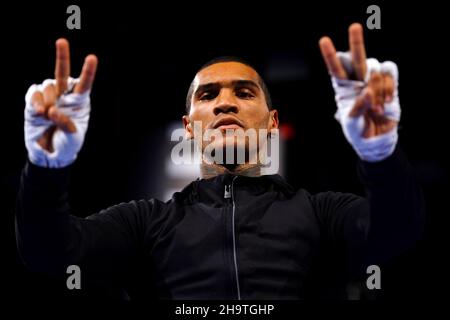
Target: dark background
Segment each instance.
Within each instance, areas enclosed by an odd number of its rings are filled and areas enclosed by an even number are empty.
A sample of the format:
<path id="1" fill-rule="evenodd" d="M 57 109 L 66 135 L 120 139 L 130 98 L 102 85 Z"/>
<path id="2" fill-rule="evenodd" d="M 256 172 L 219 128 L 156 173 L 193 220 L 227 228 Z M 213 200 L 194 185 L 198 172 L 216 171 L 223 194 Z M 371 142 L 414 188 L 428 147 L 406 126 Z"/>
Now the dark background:
<path id="1" fill-rule="evenodd" d="M 2 144 L 1 184 L 3 203 L 1 211 L 2 257 L 2 291 L 12 300 L 57 300 L 68 293 L 55 283 L 42 276 L 31 273 L 23 267 L 16 251 L 14 232 L 14 206 L 20 173 L 26 158 L 23 136 L 24 96 L 29 85 L 54 77 L 54 41 L 65 36 L 71 44 L 72 76 L 78 77 L 85 55 L 95 53 L 99 58 L 99 67 L 92 95 L 92 109 L 90 123 L 84 146 L 74 167 L 71 191 L 71 204 L 83 217 L 119 202 L 152 196 L 158 188 L 156 173 L 165 154 L 160 153 L 167 124 L 183 116 L 186 91 L 197 69 L 206 61 L 217 56 L 232 55 L 241 56 L 255 65 L 266 80 L 282 122 L 294 132 L 287 142 L 285 176 L 293 186 L 314 192 L 332 190 L 364 194 L 355 172 L 356 156 L 346 141 L 334 116 L 335 106 L 332 87 L 318 48 L 318 39 L 327 34 L 333 39 L 338 50 L 348 50 L 347 27 L 353 22 L 365 23 L 368 16 L 366 9 L 369 4 L 378 4 L 381 9 L 381 30 L 365 30 L 367 56 L 397 62 L 400 72 L 400 99 L 403 113 L 400 128 L 400 145 L 407 154 L 424 189 L 427 203 L 427 224 L 424 238 L 413 251 L 404 254 L 382 270 L 382 289 L 377 298 L 382 301 L 439 299 L 445 296 L 439 291 L 445 288 L 446 269 L 443 265 L 447 255 L 448 175 L 448 51 L 444 36 L 447 17 L 442 7 L 435 4 L 399 5 L 380 3 L 327 3 L 319 1 L 288 4 L 277 1 L 270 3 L 225 2 L 204 4 L 189 3 L 182 6 L 174 2 L 141 4 L 128 2 L 94 5 L 89 2 L 14 4 L 3 6 L 2 37 L 3 67 L 1 140 Z M 81 30 L 66 29 L 66 6 L 75 3 L 81 7 Z"/>

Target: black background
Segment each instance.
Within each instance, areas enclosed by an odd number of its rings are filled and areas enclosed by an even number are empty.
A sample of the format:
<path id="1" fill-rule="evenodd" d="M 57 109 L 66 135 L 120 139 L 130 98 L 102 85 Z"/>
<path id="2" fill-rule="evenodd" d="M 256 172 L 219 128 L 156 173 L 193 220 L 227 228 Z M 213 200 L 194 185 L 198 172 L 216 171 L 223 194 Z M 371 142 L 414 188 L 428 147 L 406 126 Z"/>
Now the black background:
<path id="1" fill-rule="evenodd" d="M 28 3 L 10 3 L 2 9 L 2 80 L 1 165 L 2 208 L 1 212 L 2 255 L 2 290 L 9 299 L 16 301 L 57 300 L 67 292 L 45 277 L 30 273 L 22 265 L 16 251 L 14 233 L 14 205 L 20 172 L 25 162 L 26 152 L 23 141 L 23 118 L 24 96 L 29 85 L 54 77 L 54 41 L 65 36 L 71 44 L 72 76 L 78 76 L 85 54 L 94 53 L 100 58 L 98 72 L 92 95 L 92 108 L 90 124 L 84 146 L 74 167 L 70 202 L 83 217 L 118 202 L 152 196 L 152 190 L 158 189 L 151 177 L 163 155 L 158 151 L 166 124 L 183 116 L 186 91 L 198 67 L 211 58 L 224 55 L 239 55 L 254 64 L 268 83 L 275 107 L 279 110 L 281 122 L 295 128 L 294 137 L 287 142 L 286 177 L 293 186 L 314 192 L 328 190 L 364 193 L 356 175 L 356 156 L 343 136 L 339 125 L 333 117 L 335 107 L 332 88 L 318 48 L 318 39 L 327 34 L 333 39 L 338 50 L 348 50 L 347 27 L 353 22 L 365 23 L 368 16 L 366 9 L 369 4 L 378 4 L 381 9 L 381 30 L 364 30 L 368 57 L 396 61 L 400 71 L 400 99 L 403 112 L 400 133 L 400 145 L 407 154 L 424 189 L 427 202 L 427 222 L 425 236 L 416 249 L 398 258 L 383 270 L 380 301 L 417 300 L 431 300 L 444 298 L 446 270 L 443 263 L 446 256 L 448 201 L 448 52 L 445 35 L 446 16 L 442 6 L 430 3 L 418 5 L 337 2 L 330 4 L 321 1 L 288 3 L 254 3 L 226 2 L 201 4 L 192 2 L 181 5 L 173 1 L 158 4 L 129 2 L 94 4 L 88 2 Z M 66 6 L 75 3 L 81 7 L 81 30 L 66 29 Z"/>

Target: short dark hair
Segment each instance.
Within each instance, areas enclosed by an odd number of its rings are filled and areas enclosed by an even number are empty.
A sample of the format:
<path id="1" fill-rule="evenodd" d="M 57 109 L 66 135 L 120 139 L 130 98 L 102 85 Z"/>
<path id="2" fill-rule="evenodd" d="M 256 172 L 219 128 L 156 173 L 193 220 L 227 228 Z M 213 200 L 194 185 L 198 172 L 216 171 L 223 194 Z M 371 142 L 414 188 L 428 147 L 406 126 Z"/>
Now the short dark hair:
<path id="1" fill-rule="evenodd" d="M 253 69 L 258 75 L 258 82 L 264 94 L 267 105 L 269 110 L 272 110 L 272 103 L 270 94 L 266 84 L 263 79 L 258 72 L 255 67 L 245 60 L 239 57 L 233 56 L 223 56 L 212 59 L 203 65 L 198 69 L 197 73 L 210 66 L 218 63 L 227 62 L 237 62 L 245 65 Z M 194 79 L 190 85 L 186 98 L 186 113 L 189 114 L 191 105 L 191 101 L 193 93 L 194 87 Z"/>

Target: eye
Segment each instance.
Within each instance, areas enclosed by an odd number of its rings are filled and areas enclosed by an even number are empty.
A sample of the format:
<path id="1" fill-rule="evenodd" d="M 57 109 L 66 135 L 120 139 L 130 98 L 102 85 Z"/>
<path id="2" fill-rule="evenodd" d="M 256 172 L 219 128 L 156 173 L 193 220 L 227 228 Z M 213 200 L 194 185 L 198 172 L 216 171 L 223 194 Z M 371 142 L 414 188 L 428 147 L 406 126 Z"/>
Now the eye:
<path id="1" fill-rule="evenodd" d="M 217 94 L 210 92 L 205 92 L 200 95 L 199 100 L 206 101 L 213 100 L 217 95 Z"/>
<path id="2" fill-rule="evenodd" d="M 254 97 L 254 94 L 248 89 L 241 89 L 236 92 L 236 96 L 243 99 L 249 99 Z"/>

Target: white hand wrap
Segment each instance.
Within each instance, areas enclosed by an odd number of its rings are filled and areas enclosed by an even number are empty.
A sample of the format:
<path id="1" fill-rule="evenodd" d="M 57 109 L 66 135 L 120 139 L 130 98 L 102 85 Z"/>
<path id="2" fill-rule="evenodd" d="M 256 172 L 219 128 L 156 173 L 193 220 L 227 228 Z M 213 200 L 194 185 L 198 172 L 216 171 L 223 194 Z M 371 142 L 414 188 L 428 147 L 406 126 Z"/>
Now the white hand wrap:
<path id="1" fill-rule="evenodd" d="M 355 103 L 358 96 L 362 93 L 368 82 L 372 72 L 379 72 L 389 74 L 393 77 L 395 87 L 392 101 L 384 103 L 384 115 L 392 120 L 399 121 L 401 112 L 398 94 L 398 69 L 394 62 L 388 61 L 381 63 L 377 59 L 370 58 L 366 60 L 367 66 L 367 71 L 364 81 L 342 80 L 332 76 L 332 83 L 335 93 L 335 98 L 338 108 L 335 114 L 335 117 L 341 125 L 346 138 L 361 159 L 366 161 L 373 162 L 380 161 L 391 155 L 395 149 L 398 139 L 397 126 L 390 131 L 381 135 L 365 139 L 362 135 L 365 124 L 364 115 L 357 117 L 350 117 L 349 115 Z M 337 54 L 340 59 L 347 74 L 352 74 L 353 70 L 351 56 L 349 52 L 338 52 Z"/>
<path id="2" fill-rule="evenodd" d="M 56 84 L 56 80 L 52 79 L 45 80 L 41 85 L 32 85 L 27 92 L 25 99 L 26 104 L 24 113 L 25 123 L 24 129 L 25 137 L 25 143 L 30 161 L 34 164 L 42 167 L 57 168 L 65 167 L 74 162 L 80 149 L 81 149 L 88 126 L 90 110 L 90 102 L 89 91 L 82 94 L 72 93 L 73 88 L 79 81 L 79 79 L 68 78 L 68 90 L 66 94 L 60 96 L 57 101 L 56 105 L 59 111 L 70 117 L 76 128 L 76 132 L 72 133 L 65 132 L 58 127 L 54 133 L 52 139 L 53 153 L 44 149 L 38 144 L 38 140 L 48 128 L 55 124 L 43 116 L 36 115 L 36 111 L 31 102 L 33 94 L 37 91 L 42 91 L 47 85 Z"/>

